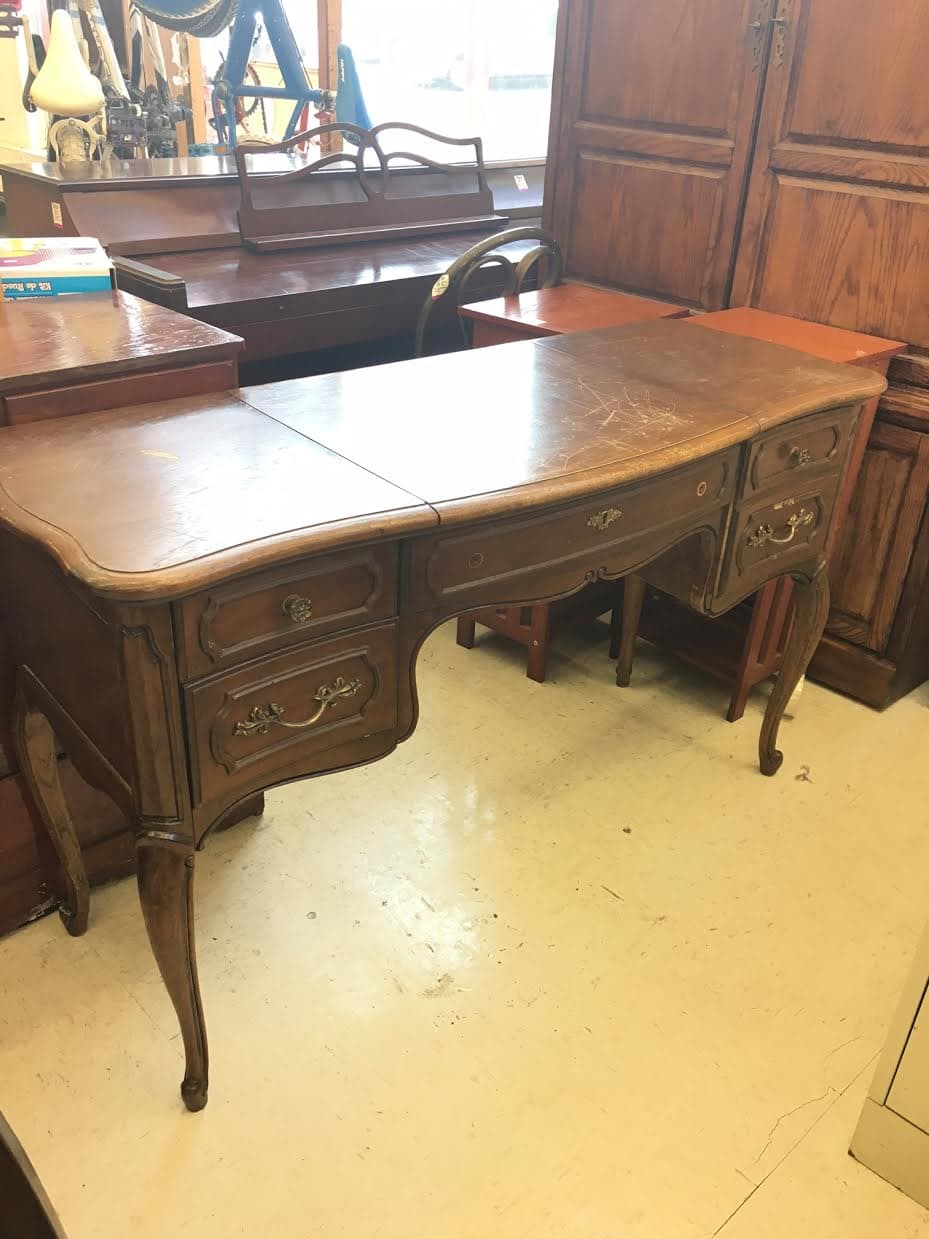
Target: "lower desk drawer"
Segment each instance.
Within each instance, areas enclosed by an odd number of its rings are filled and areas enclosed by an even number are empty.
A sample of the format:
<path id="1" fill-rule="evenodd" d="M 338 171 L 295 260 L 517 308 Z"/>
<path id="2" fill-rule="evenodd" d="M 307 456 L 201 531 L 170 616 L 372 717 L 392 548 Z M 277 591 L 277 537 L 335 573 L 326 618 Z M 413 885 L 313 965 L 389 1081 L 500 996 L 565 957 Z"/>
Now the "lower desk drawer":
<path id="1" fill-rule="evenodd" d="M 187 721 L 191 743 L 194 804 L 315 772 L 313 763 L 334 747 L 391 729 L 396 725 L 397 703 L 396 661 L 397 626 L 391 622 L 300 647 L 190 686 L 185 693 Z"/>
<path id="2" fill-rule="evenodd" d="M 809 561 L 824 548 L 835 501 L 837 481 L 835 476 L 810 485 L 786 499 L 760 499 L 742 504 L 732 529 L 724 561 L 720 600 L 731 604 L 779 572 L 788 572 L 793 564 Z"/>
<path id="3" fill-rule="evenodd" d="M 420 539 L 415 545 L 410 584 L 413 606 L 424 609 L 449 600 L 498 604 L 525 601 L 571 589 L 600 574 L 618 575 L 655 554 L 672 542 L 675 531 L 697 527 L 702 516 L 715 525 L 715 514 L 732 499 L 739 449 L 733 449 L 695 465 L 568 504 L 541 515 L 514 518 Z"/>

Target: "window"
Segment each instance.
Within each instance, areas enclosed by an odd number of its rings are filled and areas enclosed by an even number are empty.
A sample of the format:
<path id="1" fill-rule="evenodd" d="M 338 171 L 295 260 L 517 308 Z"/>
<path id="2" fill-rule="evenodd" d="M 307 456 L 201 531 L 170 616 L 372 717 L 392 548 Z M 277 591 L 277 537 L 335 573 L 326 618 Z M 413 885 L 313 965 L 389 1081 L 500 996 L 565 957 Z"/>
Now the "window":
<path id="1" fill-rule="evenodd" d="M 373 124 L 394 121 L 414 123 L 452 137 L 482 137 L 486 161 L 514 162 L 546 157 L 558 0 L 340 0 L 318 0 L 319 19 L 330 24 L 334 42 L 346 43 L 353 52 L 364 98 Z M 284 6 L 312 83 L 319 82 L 316 5 L 303 0 L 284 0 Z M 243 134 L 280 139 L 292 105 L 270 101 L 258 105 L 249 99 L 242 124 Z M 281 81 L 267 40 L 259 30 L 250 61 L 251 82 L 274 86 Z M 228 33 L 200 43 L 203 67 L 208 82 L 218 70 L 228 42 Z M 449 159 L 449 147 L 435 152 L 438 158 Z"/>
<path id="2" fill-rule="evenodd" d="M 546 157 L 557 0 L 403 0 L 342 0 L 342 41 L 352 48 L 369 113 L 374 124 L 390 120 L 414 122 L 448 136 L 483 137 L 485 158 L 495 162 Z"/>

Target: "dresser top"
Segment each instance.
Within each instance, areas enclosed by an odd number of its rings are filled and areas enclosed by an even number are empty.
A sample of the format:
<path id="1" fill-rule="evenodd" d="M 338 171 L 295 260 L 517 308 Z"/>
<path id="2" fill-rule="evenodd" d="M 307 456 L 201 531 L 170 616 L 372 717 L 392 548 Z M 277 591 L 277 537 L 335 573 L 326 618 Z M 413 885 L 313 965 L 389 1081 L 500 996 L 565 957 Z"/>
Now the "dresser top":
<path id="1" fill-rule="evenodd" d="M 123 598 L 170 598 L 269 562 L 451 523 L 516 513 L 526 507 L 599 492 L 624 481 L 660 474 L 756 436 L 763 429 L 811 412 L 868 398 L 884 390 L 884 380 L 870 371 L 823 362 L 776 346 L 665 322 L 534 341 L 244 390 L 227 394 L 11 428 L 0 433 L 0 523 L 46 546 L 65 568 L 103 594 Z"/>
<path id="2" fill-rule="evenodd" d="M 0 302 L 0 396 L 153 369 L 156 365 L 167 368 L 236 356 L 243 345 L 239 337 L 126 293 L 118 291 Z"/>

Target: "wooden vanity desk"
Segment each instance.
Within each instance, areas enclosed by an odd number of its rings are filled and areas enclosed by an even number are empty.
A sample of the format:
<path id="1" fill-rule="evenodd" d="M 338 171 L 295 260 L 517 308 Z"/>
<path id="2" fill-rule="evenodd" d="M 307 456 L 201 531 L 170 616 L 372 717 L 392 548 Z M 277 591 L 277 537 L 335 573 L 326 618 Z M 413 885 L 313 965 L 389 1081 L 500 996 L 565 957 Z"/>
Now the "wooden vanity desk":
<path id="1" fill-rule="evenodd" d="M 58 787 L 52 728 L 85 778 L 108 792 L 136 822 L 140 898 L 152 947 L 178 1015 L 187 1056 L 182 1095 L 190 1110 L 207 1104 L 206 1036 L 195 965 L 192 885 L 195 851 L 230 805 L 277 783 L 345 768 L 387 755 L 416 725 L 415 659 L 422 642 L 439 623 L 475 607 L 554 599 L 657 560 L 663 587 L 711 616 L 725 610 L 769 580 L 788 573 L 796 582 L 797 618 L 761 730 L 760 769 L 774 775 L 782 760 L 775 743 L 785 705 L 819 638 L 829 606 L 824 551 L 860 405 L 884 389 L 882 377 L 761 342 L 661 322 L 522 343 L 9 430 L 0 439 L 0 541 L 5 571 L 17 575 L 12 628 L 19 663 L 17 745 L 69 883 L 64 921 L 73 934 L 86 928 L 89 900 L 71 825 Z M 799 479 L 789 468 L 791 446 L 799 436 L 820 452 Z"/>

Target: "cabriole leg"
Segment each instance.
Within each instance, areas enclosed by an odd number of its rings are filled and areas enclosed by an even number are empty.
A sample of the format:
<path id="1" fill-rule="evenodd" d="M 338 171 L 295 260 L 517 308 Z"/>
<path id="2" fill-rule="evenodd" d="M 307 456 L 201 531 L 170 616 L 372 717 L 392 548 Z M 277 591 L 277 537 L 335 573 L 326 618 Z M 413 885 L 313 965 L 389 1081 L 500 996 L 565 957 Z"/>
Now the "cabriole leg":
<path id="1" fill-rule="evenodd" d="M 821 561 L 809 575 L 794 576 L 794 618 L 785 648 L 781 670 L 777 677 L 766 710 L 759 739 L 759 759 L 762 773 L 769 776 L 774 775 L 782 765 L 783 755 L 776 747 L 778 730 L 786 708 L 821 639 L 828 616 L 830 598 L 828 578 L 825 561 Z"/>
<path id="2" fill-rule="evenodd" d="M 206 1105 L 208 1088 L 208 1048 L 196 967 L 193 894 L 194 851 L 191 843 L 173 836 L 150 832 L 140 835 L 136 842 L 139 896 L 151 946 L 162 977 L 177 1014 L 184 1045 L 186 1062 L 181 1094 L 187 1109 L 198 1112 Z"/>

